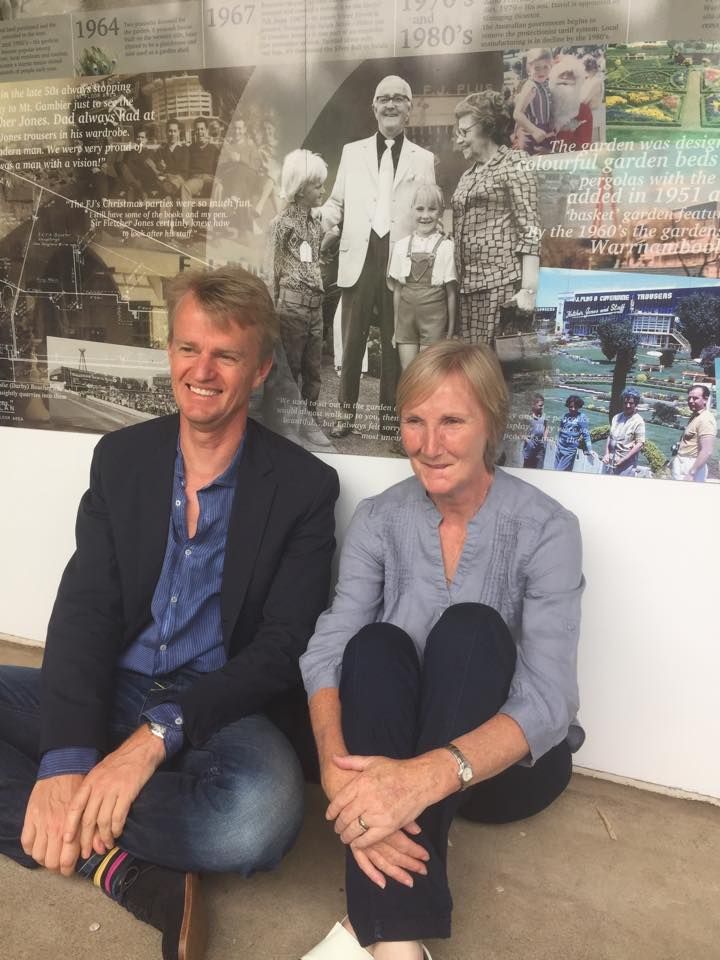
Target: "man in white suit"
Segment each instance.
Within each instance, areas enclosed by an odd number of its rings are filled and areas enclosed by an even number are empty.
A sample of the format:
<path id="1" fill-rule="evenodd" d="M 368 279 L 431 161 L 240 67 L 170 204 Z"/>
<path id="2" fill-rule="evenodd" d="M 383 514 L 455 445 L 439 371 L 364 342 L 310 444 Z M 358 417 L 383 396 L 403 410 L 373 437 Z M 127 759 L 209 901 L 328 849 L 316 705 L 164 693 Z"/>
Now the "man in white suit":
<path id="1" fill-rule="evenodd" d="M 386 283 L 387 269 L 392 243 L 413 231 L 412 199 L 421 182 L 435 183 L 435 159 L 432 153 L 410 142 L 404 135 L 412 105 L 412 94 L 409 84 L 398 76 L 389 76 L 381 80 L 375 91 L 372 106 L 379 130 L 371 137 L 348 144 L 344 147 L 333 191 L 321 210 L 325 230 L 341 229 L 337 283 L 342 290 L 341 326 L 343 351 L 339 395 L 341 414 L 330 434 L 338 439 L 349 434 L 353 427 L 363 358 L 371 321 L 379 324 L 381 344 L 380 413 L 380 434 L 394 438 L 397 430 L 394 401 L 397 373 L 396 351 L 393 345 L 393 314 L 392 295 Z"/>

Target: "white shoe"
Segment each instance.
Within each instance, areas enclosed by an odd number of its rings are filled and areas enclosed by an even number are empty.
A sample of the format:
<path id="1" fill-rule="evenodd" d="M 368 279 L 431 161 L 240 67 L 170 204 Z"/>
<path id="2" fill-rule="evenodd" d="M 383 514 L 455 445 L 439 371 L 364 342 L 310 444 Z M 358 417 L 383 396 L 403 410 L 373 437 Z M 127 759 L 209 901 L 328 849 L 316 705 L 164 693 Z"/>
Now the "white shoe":
<path id="1" fill-rule="evenodd" d="M 342 923 L 336 922 L 326 937 L 301 958 L 304 960 L 366 960 L 371 957 L 370 953 L 360 946 L 356 938 L 346 930 Z"/>

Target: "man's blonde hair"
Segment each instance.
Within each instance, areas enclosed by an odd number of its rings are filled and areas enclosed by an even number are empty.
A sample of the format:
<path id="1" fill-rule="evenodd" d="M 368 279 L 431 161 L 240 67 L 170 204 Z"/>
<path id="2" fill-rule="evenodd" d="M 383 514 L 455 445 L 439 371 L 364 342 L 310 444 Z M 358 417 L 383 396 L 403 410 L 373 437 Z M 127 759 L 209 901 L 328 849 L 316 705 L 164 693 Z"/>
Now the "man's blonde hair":
<path id="1" fill-rule="evenodd" d="M 258 335 L 262 360 L 272 356 L 275 344 L 279 339 L 279 321 L 269 292 L 263 281 L 239 266 L 224 266 L 214 270 L 201 269 L 182 272 L 169 282 L 165 291 L 168 308 L 168 343 L 172 344 L 174 317 L 180 301 L 187 295 L 191 295 L 219 329 L 226 330 L 231 322 L 241 328 L 256 328 Z"/>

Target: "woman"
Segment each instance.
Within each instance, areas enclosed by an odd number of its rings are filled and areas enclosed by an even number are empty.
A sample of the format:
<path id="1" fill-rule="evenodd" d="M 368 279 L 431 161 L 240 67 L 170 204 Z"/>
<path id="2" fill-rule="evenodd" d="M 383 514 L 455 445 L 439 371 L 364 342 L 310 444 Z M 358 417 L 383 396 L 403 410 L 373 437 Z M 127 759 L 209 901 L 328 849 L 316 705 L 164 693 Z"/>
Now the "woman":
<path id="1" fill-rule="evenodd" d="M 584 404 L 582 397 L 575 395 L 571 395 L 566 398 L 565 404 L 568 411 L 561 419 L 558 433 L 554 466 L 554 470 L 569 471 L 573 470 L 576 455 L 581 441 L 585 444 L 586 452 L 592 453 L 592 442 L 589 431 L 589 425 L 586 415 L 580 411 Z"/>
<path id="2" fill-rule="evenodd" d="M 512 299 L 520 310 L 534 310 L 538 282 L 540 231 L 535 176 L 527 167 L 528 156 L 507 146 L 511 122 L 501 94 L 489 90 L 469 95 L 456 106 L 456 137 L 464 158 L 473 164 L 462 176 L 452 197 L 453 221 L 457 270 L 460 281 L 460 315 L 461 335 L 466 342 L 492 344 L 499 324 L 501 307 Z"/>
<path id="3" fill-rule="evenodd" d="M 310 960 L 367 959 L 369 946 L 376 960 L 421 960 L 423 939 L 450 937 L 451 900 L 446 875 L 447 836 L 451 820 L 460 806 L 464 816 L 483 822 L 511 821 L 540 811 L 562 792 L 571 774 L 569 731 L 576 746 L 584 736 L 574 720 L 577 708 L 576 651 L 582 578 L 580 537 L 575 517 L 537 489 L 493 467 L 508 412 L 508 396 L 498 362 L 489 347 L 443 341 L 420 353 L 402 374 L 397 395 L 402 441 L 415 475 L 359 505 L 346 537 L 334 603 L 321 617 L 301 665 L 318 749 L 323 787 L 330 801 L 327 814 L 347 848 L 347 918 L 306 956 Z"/>
<path id="4" fill-rule="evenodd" d="M 634 476 L 640 451 L 645 443 L 645 421 L 636 410 L 641 398 L 639 391 L 633 387 L 627 387 L 621 395 L 623 410 L 613 417 L 603 459 L 603 472 L 621 476 Z"/>

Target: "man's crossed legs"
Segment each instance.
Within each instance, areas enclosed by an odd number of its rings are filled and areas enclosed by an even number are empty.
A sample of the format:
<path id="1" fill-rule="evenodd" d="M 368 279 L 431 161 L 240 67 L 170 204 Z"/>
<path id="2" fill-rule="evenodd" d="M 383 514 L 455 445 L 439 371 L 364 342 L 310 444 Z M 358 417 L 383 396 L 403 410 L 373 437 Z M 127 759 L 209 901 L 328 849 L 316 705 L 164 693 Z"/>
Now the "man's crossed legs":
<path id="1" fill-rule="evenodd" d="M 303 812 L 303 777 L 297 757 L 283 734 L 263 715 L 251 715 L 222 728 L 198 749 L 188 747 L 157 769 L 133 802 L 123 830 L 112 850 L 78 860 L 75 871 L 91 879 L 109 895 L 140 918 L 163 930 L 163 957 L 167 960 L 197 960 L 204 950 L 203 920 L 195 873 L 199 871 L 235 872 L 245 876 L 275 867 L 299 833 Z M 39 864 L 23 850 L 20 841 L 28 800 L 36 781 L 38 766 L 40 670 L 2 665 L 0 669 L 0 852 L 29 868 Z M 114 749 L 143 723 L 142 712 L 151 705 L 159 686 L 152 678 L 126 671 L 117 672 L 110 749 Z M 168 687 L 185 688 L 198 676 L 193 671 L 181 670 L 160 680 L 166 698 Z"/>

